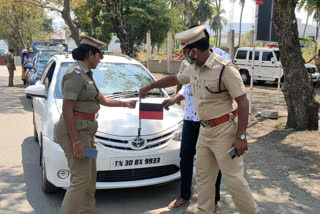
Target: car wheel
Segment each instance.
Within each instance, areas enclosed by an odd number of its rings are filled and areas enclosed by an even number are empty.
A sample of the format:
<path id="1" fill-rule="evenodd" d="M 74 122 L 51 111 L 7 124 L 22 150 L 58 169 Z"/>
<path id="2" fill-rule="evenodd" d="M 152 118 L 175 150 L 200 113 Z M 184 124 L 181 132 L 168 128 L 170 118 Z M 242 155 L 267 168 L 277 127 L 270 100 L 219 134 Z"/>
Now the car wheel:
<path id="1" fill-rule="evenodd" d="M 244 70 L 239 72 L 241 73 L 240 74 L 244 84 L 249 85 L 250 83 L 250 76 L 248 72 L 249 71 Z"/>
<path id="2" fill-rule="evenodd" d="M 33 113 L 33 120 L 34 134 L 34 138 L 35 142 L 39 142 L 39 140 L 37 132 L 35 123 L 34 112 Z"/>
<path id="3" fill-rule="evenodd" d="M 48 193 L 53 193 L 59 191 L 60 188 L 57 187 L 52 184 L 47 180 L 46 173 L 45 159 L 43 157 L 43 150 L 41 145 L 40 152 L 41 169 L 41 188 L 43 192 Z"/>

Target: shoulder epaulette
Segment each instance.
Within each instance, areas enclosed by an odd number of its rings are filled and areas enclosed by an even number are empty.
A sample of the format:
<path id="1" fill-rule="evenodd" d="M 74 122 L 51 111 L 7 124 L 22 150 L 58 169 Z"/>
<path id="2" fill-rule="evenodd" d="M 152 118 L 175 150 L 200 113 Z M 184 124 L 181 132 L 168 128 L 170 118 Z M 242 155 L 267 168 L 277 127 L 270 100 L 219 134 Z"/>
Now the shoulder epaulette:
<path id="1" fill-rule="evenodd" d="M 217 62 L 221 64 L 226 66 L 232 63 L 227 59 L 221 56 L 216 56 L 215 59 Z"/>

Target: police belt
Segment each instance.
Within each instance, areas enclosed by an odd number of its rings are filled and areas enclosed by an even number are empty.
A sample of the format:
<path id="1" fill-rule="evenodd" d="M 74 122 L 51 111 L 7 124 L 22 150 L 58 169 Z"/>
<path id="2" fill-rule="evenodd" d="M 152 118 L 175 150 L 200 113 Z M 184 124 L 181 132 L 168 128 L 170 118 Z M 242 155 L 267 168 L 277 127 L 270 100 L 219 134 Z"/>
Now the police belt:
<path id="1" fill-rule="evenodd" d="M 92 121 L 96 119 L 96 114 L 92 113 L 78 112 L 74 111 L 74 117 L 75 119 L 86 120 L 90 120 Z"/>
<path id="2" fill-rule="evenodd" d="M 216 126 L 228 121 L 230 117 L 230 114 L 226 114 L 222 116 L 217 118 L 205 121 L 201 120 L 200 122 L 202 126 L 207 128 Z M 231 113 L 236 117 L 238 114 L 238 109 L 236 109 L 236 110 Z"/>

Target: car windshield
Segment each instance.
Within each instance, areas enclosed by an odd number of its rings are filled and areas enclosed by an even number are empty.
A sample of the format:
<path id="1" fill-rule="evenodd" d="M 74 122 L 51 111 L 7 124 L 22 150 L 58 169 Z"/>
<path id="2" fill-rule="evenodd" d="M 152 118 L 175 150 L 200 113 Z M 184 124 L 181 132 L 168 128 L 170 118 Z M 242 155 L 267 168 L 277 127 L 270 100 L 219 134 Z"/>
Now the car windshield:
<path id="1" fill-rule="evenodd" d="M 39 54 L 38 56 L 37 63 L 37 67 L 42 68 L 44 68 L 45 67 L 52 56 L 56 54 L 53 53 L 51 54 Z"/>
<path id="2" fill-rule="evenodd" d="M 153 77 L 140 65 L 135 64 L 115 63 L 100 63 L 97 68 L 93 70 L 93 77 L 96 82 L 98 88 L 101 93 L 105 96 L 118 96 L 131 94 L 132 96 L 133 92 L 137 97 L 139 89 L 145 86 L 150 82 L 154 82 Z M 58 74 L 57 84 L 55 93 L 55 97 L 59 99 L 63 98 L 61 87 L 61 84 L 63 76 L 70 66 L 74 65 L 74 62 L 69 62 L 65 63 L 62 63 Z M 165 96 L 159 89 L 152 89 L 151 94 L 159 96 Z"/>

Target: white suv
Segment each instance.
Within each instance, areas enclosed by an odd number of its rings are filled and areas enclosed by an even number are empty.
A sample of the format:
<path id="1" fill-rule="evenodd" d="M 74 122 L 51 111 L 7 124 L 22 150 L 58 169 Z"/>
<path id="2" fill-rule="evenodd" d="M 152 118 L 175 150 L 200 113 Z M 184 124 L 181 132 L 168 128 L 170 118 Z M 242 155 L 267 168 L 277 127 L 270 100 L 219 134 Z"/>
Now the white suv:
<path id="1" fill-rule="evenodd" d="M 278 48 L 267 48 L 257 47 L 255 50 L 254 73 L 254 80 L 258 82 L 264 83 L 266 81 L 278 81 L 279 75 L 280 71 L 280 80 L 283 81 L 283 69 L 278 67 L 281 66 L 280 57 L 280 53 Z M 233 61 L 240 69 L 240 73 L 244 83 L 246 84 L 250 84 L 250 76 L 252 71 L 251 66 L 252 68 L 252 59 L 253 47 L 240 47 L 237 52 Z M 312 79 L 314 86 L 318 87 L 320 84 L 320 75 L 316 67 L 316 66 L 309 64 L 305 64 L 305 67 L 310 75 Z"/>
<path id="2" fill-rule="evenodd" d="M 152 185 L 171 181 L 180 178 L 179 159 L 180 142 L 183 116 L 183 110 L 177 105 L 164 113 L 164 120 L 141 120 L 141 137 L 136 144 L 139 124 L 139 109 L 113 108 L 101 106 L 98 119 L 99 128 L 96 134 L 96 139 L 98 152 L 97 165 L 97 189 L 124 188 Z M 56 141 L 55 134 L 55 128 L 62 110 L 63 96 L 61 90 L 61 81 L 64 74 L 74 61 L 70 55 L 55 55 L 49 62 L 40 80 L 34 85 L 26 88 L 25 93 L 33 97 L 33 118 L 35 139 L 39 141 L 40 147 L 40 162 L 42 170 L 41 183 L 43 192 L 53 192 L 59 187 L 65 188 L 69 186 L 70 175 L 64 152 Z M 156 80 L 141 63 L 127 57 L 110 56 L 106 55 L 97 68 L 93 70 L 93 74 L 101 93 L 105 96 L 121 100 L 138 99 L 138 89 Z M 160 103 L 169 97 L 164 90 L 154 89 L 143 102 Z"/>
<path id="3" fill-rule="evenodd" d="M 280 53 L 278 48 L 266 48 L 259 47 L 255 48 L 254 75 L 254 80 L 259 82 L 272 81 L 276 81 L 279 77 L 279 71 L 282 79 L 283 77 L 283 73 L 282 69 L 279 69 L 280 61 L 279 63 Z M 233 61 L 240 69 L 240 73 L 243 80 L 245 84 L 250 84 L 250 75 L 252 71 L 251 66 L 252 68 L 252 59 L 253 47 L 240 47 L 237 52 Z"/>

